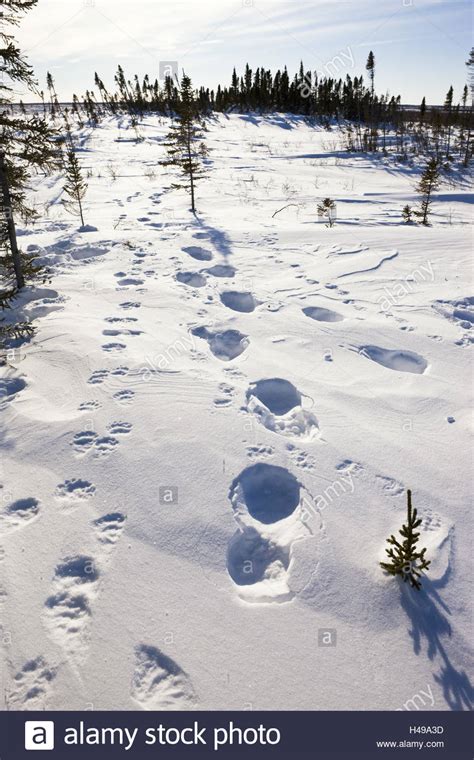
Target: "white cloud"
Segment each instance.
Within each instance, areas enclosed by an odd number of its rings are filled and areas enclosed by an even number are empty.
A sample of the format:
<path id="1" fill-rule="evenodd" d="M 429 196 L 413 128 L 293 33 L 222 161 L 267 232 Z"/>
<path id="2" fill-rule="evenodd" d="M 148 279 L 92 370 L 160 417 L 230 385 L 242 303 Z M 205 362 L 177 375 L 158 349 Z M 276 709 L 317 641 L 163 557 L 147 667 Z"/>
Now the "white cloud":
<path id="1" fill-rule="evenodd" d="M 248 59 L 252 66 L 281 67 L 286 63 L 294 71 L 302 58 L 307 68 L 317 69 L 343 49 L 384 46 L 383 54 L 377 55 L 379 74 L 383 79 L 383 87 L 399 93 L 406 84 L 413 93 L 416 83 L 420 94 L 425 85 L 403 75 L 430 56 L 426 49 L 430 42 L 468 48 L 469 1 L 465 0 L 415 0 L 415 7 L 404 7 L 402 0 L 257 0 L 247 7 L 246 0 L 140 0 L 39 0 L 38 6 L 25 17 L 18 32 L 19 41 L 40 77 L 44 78 L 45 70 L 58 68 L 58 90 L 63 98 L 71 97 L 71 87 L 80 93 L 91 86 L 94 69 L 109 77 L 119 62 L 136 67 L 128 73 L 157 75 L 159 60 L 176 60 L 191 73 L 196 83 L 215 86 L 218 80 L 227 81 L 234 66 L 241 70 Z M 432 62 L 432 71 L 423 73 L 433 88 L 438 86 L 436 70 L 444 69 L 442 77 L 452 75 L 456 64 L 459 87 L 465 72 L 462 68 L 465 58 L 450 65 L 437 54 Z M 393 52 L 403 48 L 401 59 L 395 66 Z M 363 71 L 365 53 L 361 51 L 357 66 Z M 407 57 L 406 39 L 415 40 Z M 70 78 L 64 74 L 68 65 L 73 67 Z M 406 98 L 414 99 L 409 91 Z"/>

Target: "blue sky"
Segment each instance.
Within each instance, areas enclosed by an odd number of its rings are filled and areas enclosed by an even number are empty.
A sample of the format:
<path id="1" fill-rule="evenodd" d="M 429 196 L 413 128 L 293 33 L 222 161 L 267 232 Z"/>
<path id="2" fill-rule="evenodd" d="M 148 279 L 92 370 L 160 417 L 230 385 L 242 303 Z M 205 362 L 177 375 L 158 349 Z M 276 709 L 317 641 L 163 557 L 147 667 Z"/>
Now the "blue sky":
<path id="1" fill-rule="evenodd" d="M 369 49 L 373 49 L 376 59 L 376 86 L 378 91 L 400 94 L 404 103 L 418 103 L 425 94 L 429 103 L 440 103 L 452 83 L 458 100 L 466 80 L 466 62 L 472 43 L 471 0 L 295 0 L 80 0 L 39 0 L 38 6 L 25 17 L 16 35 L 27 54 L 43 87 L 48 69 L 54 75 L 60 100 L 69 100 L 74 92 L 80 95 L 93 86 L 94 70 L 111 86 L 117 65 L 121 63 L 127 74 L 158 76 L 160 61 L 175 61 L 191 75 L 195 85 L 215 86 L 229 81 L 233 66 L 241 71 L 247 61 L 254 67 L 262 65 L 274 69 L 288 65 L 290 72 L 296 71 L 302 58 L 306 68 L 343 77 L 363 73 Z"/>

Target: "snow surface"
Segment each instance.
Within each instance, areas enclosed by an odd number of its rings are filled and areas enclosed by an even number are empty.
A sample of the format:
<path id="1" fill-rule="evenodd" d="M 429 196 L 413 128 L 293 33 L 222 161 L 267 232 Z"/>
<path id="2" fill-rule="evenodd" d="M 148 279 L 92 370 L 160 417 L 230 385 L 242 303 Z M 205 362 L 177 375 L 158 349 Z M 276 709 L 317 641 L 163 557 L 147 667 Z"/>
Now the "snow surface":
<path id="1" fill-rule="evenodd" d="M 349 155 L 338 149 L 338 133 L 311 127 L 298 117 L 219 116 L 209 122 L 209 178 L 198 186 L 198 216 L 190 215 L 187 195 L 170 189 L 173 176 L 159 165 L 167 121 L 147 116 L 139 127 L 144 141 L 135 142 L 126 117 L 77 133 L 83 169 L 92 171 L 82 229 L 61 208 L 62 180 L 59 176 L 36 181 L 37 203 L 48 212 L 42 224 L 20 231 L 22 248 L 38 254 L 53 270 L 52 282 L 23 292 L 17 311 L 36 320 L 37 336 L 11 351 L 0 381 L 0 402 L 3 421 L 0 542 L 3 709 L 415 709 L 409 701 L 421 692 L 433 694 L 425 709 L 463 709 L 469 704 L 470 512 L 469 455 L 470 351 L 474 304 L 471 285 L 468 196 L 464 181 L 446 183 L 433 207 L 433 227 L 401 225 L 401 207 L 414 201 L 418 168 L 377 156 Z M 422 540 L 433 563 L 419 595 L 384 575 L 377 562 L 384 558 L 385 539 L 404 522 L 407 486 L 423 519 Z M 316 204 L 327 195 L 336 199 L 338 222 L 331 230 L 317 218 Z M 336 633 L 335 647 L 321 646 L 326 628 Z"/>

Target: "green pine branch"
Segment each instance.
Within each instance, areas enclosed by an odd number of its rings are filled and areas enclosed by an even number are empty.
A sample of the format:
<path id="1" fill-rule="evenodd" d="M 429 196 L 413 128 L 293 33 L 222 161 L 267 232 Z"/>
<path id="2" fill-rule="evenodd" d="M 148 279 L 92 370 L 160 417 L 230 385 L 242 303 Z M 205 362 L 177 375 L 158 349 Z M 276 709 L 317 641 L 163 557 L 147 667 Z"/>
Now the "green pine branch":
<path id="1" fill-rule="evenodd" d="M 413 589 L 420 590 L 421 586 L 420 578 L 424 572 L 428 570 L 431 562 L 425 558 L 426 548 L 418 550 L 417 545 L 421 534 L 415 530 L 422 524 L 422 519 L 418 517 L 417 510 L 412 507 L 411 491 L 407 489 L 407 521 L 399 531 L 402 541 L 398 540 L 393 534 L 386 540 L 390 546 L 385 550 L 390 562 L 380 562 L 381 567 L 389 574 L 393 576 L 401 576 L 404 582 L 408 582 Z"/>

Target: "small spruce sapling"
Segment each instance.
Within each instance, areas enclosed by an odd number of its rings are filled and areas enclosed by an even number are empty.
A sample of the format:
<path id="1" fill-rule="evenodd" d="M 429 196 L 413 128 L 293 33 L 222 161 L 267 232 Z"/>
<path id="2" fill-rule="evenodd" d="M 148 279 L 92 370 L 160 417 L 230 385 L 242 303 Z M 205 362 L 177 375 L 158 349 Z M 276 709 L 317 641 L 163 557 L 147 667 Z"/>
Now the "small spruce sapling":
<path id="1" fill-rule="evenodd" d="M 336 204 L 334 200 L 330 198 L 325 198 L 318 206 L 318 216 L 321 218 L 326 218 L 328 222 L 328 226 L 331 227 L 335 224 L 336 216 Z"/>
<path id="2" fill-rule="evenodd" d="M 421 197 L 419 210 L 414 212 L 416 216 L 420 218 L 422 225 L 429 226 L 429 215 L 431 210 L 432 200 L 432 193 L 438 189 L 440 184 L 440 175 L 438 163 L 435 158 L 431 158 L 428 163 L 418 183 L 417 190 Z"/>
<path id="3" fill-rule="evenodd" d="M 405 223 L 409 224 L 412 223 L 413 219 L 412 220 L 413 211 L 411 206 L 407 204 L 403 207 L 402 212 L 402 217 Z"/>
<path id="4" fill-rule="evenodd" d="M 173 183 L 172 187 L 176 189 L 183 188 L 191 194 L 191 212 L 196 214 L 195 195 L 195 187 L 197 182 L 204 177 L 204 161 L 209 153 L 203 140 L 205 127 L 192 87 L 191 79 L 183 73 L 180 89 L 180 99 L 176 107 L 176 119 L 172 126 L 164 144 L 167 150 L 167 158 L 160 162 L 163 166 L 173 166 L 178 169 L 181 177 L 178 181 Z"/>
<path id="5" fill-rule="evenodd" d="M 73 214 L 80 217 L 82 226 L 85 226 L 83 211 L 83 201 L 86 195 L 88 186 L 83 178 L 80 164 L 74 149 L 71 138 L 66 153 L 65 182 L 64 191 L 68 198 L 63 200 L 63 204 L 68 211 Z"/>
<path id="6" fill-rule="evenodd" d="M 417 517 L 417 510 L 412 508 L 411 491 L 407 489 L 407 523 L 403 525 L 399 532 L 403 539 L 400 543 L 393 534 L 386 540 L 390 547 L 385 549 L 391 562 L 380 562 L 381 567 L 392 576 L 400 575 L 404 582 L 408 581 L 411 587 L 417 590 L 421 590 L 421 583 L 419 579 L 424 571 L 428 570 L 431 561 L 425 558 L 426 548 L 417 551 L 417 544 L 421 533 L 415 531 L 422 524 L 422 519 Z"/>

